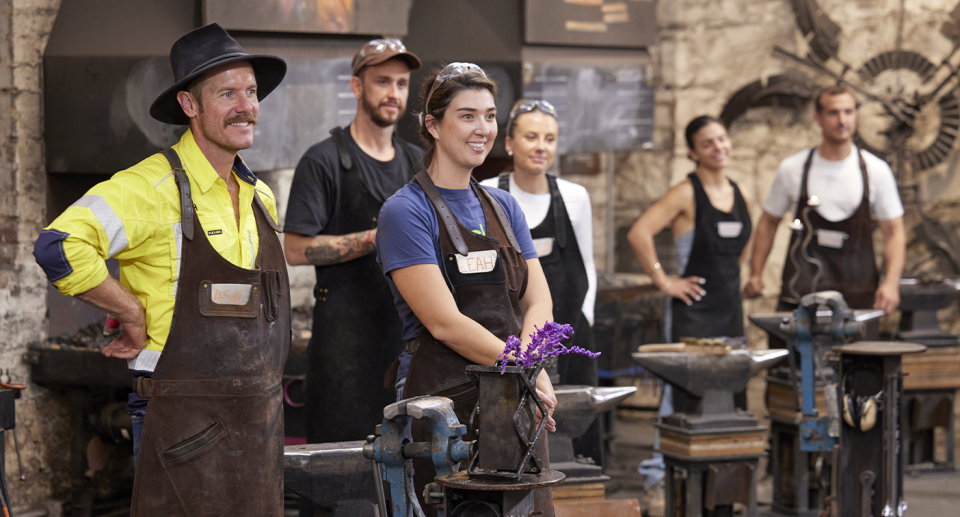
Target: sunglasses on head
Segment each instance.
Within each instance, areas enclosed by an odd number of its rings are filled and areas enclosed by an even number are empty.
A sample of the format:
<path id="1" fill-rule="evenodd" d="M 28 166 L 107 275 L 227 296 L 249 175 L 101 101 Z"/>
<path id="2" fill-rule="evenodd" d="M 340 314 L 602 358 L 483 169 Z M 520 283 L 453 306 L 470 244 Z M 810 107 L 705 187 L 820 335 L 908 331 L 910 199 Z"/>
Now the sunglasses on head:
<path id="1" fill-rule="evenodd" d="M 381 53 L 389 49 L 390 50 L 398 52 L 406 52 L 407 50 L 403 44 L 399 39 L 374 39 L 367 43 L 359 52 L 355 61 L 359 61 L 370 55 Z"/>
<path id="2" fill-rule="evenodd" d="M 557 119 L 557 113 L 556 109 L 552 104 L 545 100 L 532 100 L 523 103 L 514 108 L 509 114 L 508 122 L 507 126 L 510 127 L 516 117 L 522 114 L 530 112 L 538 109 L 542 112 L 547 114 Z"/>
<path id="3" fill-rule="evenodd" d="M 449 64 L 442 69 L 438 75 L 426 97 L 424 104 L 424 108 L 419 117 L 422 126 L 425 120 L 425 115 L 428 111 L 429 102 L 436 89 L 446 80 L 450 78 L 466 74 L 471 72 L 478 73 L 486 77 L 485 71 L 476 64 L 463 62 L 455 62 Z"/>

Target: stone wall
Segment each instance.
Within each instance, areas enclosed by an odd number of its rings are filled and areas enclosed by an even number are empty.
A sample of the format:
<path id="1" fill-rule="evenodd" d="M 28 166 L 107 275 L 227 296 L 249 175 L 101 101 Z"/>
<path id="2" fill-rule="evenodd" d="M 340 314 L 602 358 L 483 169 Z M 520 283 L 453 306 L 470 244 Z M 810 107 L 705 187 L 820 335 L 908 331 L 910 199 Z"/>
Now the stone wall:
<path id="1" fill-rule="evenodd" d="M 687 122 L 701 114 L 719 115 L 733 94 L 750 83 L 784 73 L 798 73 L 813 85 L 829 85 L 831 81 L 773 55 L 774 45 L 804 57 L 810 48 L 796 21 L 793 0 L 660 0 L 658 6 L 658 44 L 650 50 L 657 70 L 655 148 L 650 151 L 616 153 L 615 223 L 620 235 L 671 186 L 693 169 L 682 133 Z M 879 53 L 898 49 L 920 53 L 935 64 L 949 54 L 960 25 L 952 14 L 958 9 L 958 0 L 921 0 L 904 2 L 901 16 L 901 0 L 818 0 L 821 11 L 840 27 L 838 58 L 855 70 Z M 819 131 L 813 121 L 812 102 L 798 107 L 756 107 L 739 116 L 729 129 L 733 145 L 733 160 L 727 172 L 753 200 L 752 213 L 756 221 L 780 160 L 820 141 Z M 960 218 L 953 209 L 960 194 L 960 175 L 956 174 L 960 154 L 955 147 L 944 162 L 917 175 L 921 203 L 928 211 L 953 220 Z M 775 304 L 789 234 L 783 222 L 763 274 L 765 285 L 764 298 L 746 302 L 746 313 L 771 309 Z M 917 240 L 913 227 L 918 223 L 917 206 L 907 196 L 905 220 L 910 240 L 906 276 L 934 268 L 930 254 Z M 882 145 L 886 142 L 875 134 L 887 126 L 890 118 L 881 116 L 878 105 L 862 98 L 861 129 L 869 144 Z M 929 109 L 921 117 L 921 131 L 909 143 L 928 145 L 935 132 L 940 113 Z M 874 92 L 902 77 L 890 70 L 868 86 Z M 916 73 L 901 73 L 906 91 L 917 85 Z M 765 346 L 763 332 L 750 332 L 754 346 Z M 598 246 L 597 264 L 601 270 L 606 262 L 603 248 Z M 634 270 L 637 265 L 619 262 L 617 270 Z M 591 194 L 603 200 L 602 187 L 591 190 Z M 617 241 L 619 257 L 627 244 L 622 239 Z M 843 68 L 835 61 L 830 66 L 839 73 Z M 852 83 L 862 82 L 851 74 Z M 750 271 L 744 266 L 743 277 Z"/>
<path id="2" fill-rule="evenodd" d="M 44 337 L 46 330 L 46 304 L 47 280 L 32 257 L 33 244 L 45 223 L 46 181 L 43 150 L 42 57 L 60 2 L 56 0 L 0 0 L 0 306 L 2 313 L 0 320 L 0 366 L 16 382 L 27 383 L 28 371 L 21 359 L 28 342 Z M 44 508 L 53 516 L 60 512 L 48 498 L 67 489 L 69 433 L 65 403 L 37 385 L 29 384 L 23 396 L 16 404 L 18 437 L 26 481 L 20 481 L 12 433 L 4 433 L 7 454 L 5 466 L 14 510 L 35 507 Z"/>

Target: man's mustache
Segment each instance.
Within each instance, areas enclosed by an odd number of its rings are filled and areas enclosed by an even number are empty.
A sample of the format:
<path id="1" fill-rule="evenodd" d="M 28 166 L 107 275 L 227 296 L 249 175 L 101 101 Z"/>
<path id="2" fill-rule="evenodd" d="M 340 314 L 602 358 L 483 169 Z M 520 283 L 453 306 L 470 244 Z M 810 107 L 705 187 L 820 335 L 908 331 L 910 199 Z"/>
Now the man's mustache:
<path id="1" fill-rule="evenodd" d="M 257 122 L 257 117 L 250 115 L 240 115 L 227 119 L 223 125 L 228 126 L 231 124 L 249 122 L 255 125 Z"/>

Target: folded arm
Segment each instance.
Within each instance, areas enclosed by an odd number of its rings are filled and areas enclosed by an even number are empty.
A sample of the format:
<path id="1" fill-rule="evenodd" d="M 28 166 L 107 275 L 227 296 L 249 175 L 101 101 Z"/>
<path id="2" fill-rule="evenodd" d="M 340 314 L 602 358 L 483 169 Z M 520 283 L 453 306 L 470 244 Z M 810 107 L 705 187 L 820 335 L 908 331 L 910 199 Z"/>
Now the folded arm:
<path id="1" fill-rule="evenodd" d="M 318 266 L 332 265 L 347 262 L 367 255 L 376 251 L 375 243 L 376 229 L 336 236 L 330 235 L 319 235 L 312 237 L 295 233 L 284 233 L 284 252 L 288 265 L 306 265 L 310 264 Z"/>

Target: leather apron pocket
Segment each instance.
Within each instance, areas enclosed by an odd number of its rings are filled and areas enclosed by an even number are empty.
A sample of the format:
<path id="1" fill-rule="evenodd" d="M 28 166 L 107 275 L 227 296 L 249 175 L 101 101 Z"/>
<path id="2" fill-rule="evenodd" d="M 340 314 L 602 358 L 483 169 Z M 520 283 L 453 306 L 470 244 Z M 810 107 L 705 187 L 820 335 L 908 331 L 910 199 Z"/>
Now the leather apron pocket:
<path id="1" fill-rule="evenodd" d="M 229 442 L 228 433 L 221 420 L 217 420 L 198 431 L 193 432 L 179 442 L 163 451 L 161 456 L 164 469 L 172 483 L 183 506 L 186 514 L 199 517 L 222 515 L 232 507 L 234 501 L 230 494 L 235 494 L 234 486 L 238 485 L 243 472 Z"/>
<path id="2" fill-rule="evenodd" d="M 203 316 L 214 317 L 230 317 L 253 318 L 258 317 L 261 303 L 261 286 L 257 284 L 233 283 L 215 283 L 204 279 L 199 286 L 199 311 Z"/>

